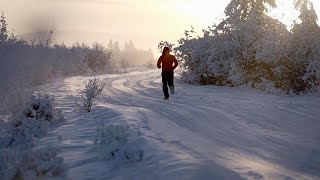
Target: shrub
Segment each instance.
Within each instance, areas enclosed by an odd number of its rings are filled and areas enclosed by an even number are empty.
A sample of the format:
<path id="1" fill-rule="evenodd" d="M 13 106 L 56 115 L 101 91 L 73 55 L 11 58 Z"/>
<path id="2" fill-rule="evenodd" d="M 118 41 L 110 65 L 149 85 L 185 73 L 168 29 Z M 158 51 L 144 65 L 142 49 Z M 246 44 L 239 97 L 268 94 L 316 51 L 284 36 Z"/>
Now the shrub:
<path id="1" fill-rule="evenodd" d="M 13 124 L 13 130 L 11 135 L 11 139 L 10 146 L 33 146 L 37 139 L 41 137 L 46 134 L 49 127 L 54 121 L 63 120 L 63 118 L 60 111 L 56 110 L 53 106 L 53 99 L 46 95 L 40 95 L 40 94 L 36 96 L 32 96 L 24 105 L 19 105 L 23 108 L 18 111 L 14 112 L 9 118 L 9 122 Z"/>
<path id="2" fill-rule="evenodd" d="M 103 81 L 97 78 L 92 78 L 94 79 L 89 79 L 89 80 L 85 82 L 85 88 L 79 92 L 81 104 L 79 104 L 76 100 L 76 103 L 80 110 L 82 110 L 88 113 L 92 111 L 92 108 L 94 104 L 94 99 L 95 101 L 96 97 L 100 95 L 106 84 L 106 81 Z"/>
<path id="3" fill-rule="evenodd" d="M 37 96 L 33 96 L 27 100 L 21 95 L 12 107 L 10 116 L 7 124 L 11 124 L 11 139 L 7 148 L 0 149 L 0 177 L 4 179 L 37 179 L 47 177 L 59 177 L 64 176 L 66 167 L 63 162 L 63 158 L 57 157 L 58 149 L 54 148 L 48 148 L 40 149 L 35 151 L 32 149 L 39 138 L 40 138 L 46 134 L 51 124 L 59 120 L 63 120 L 61 112 L 54 108 L 53 99 L 46 95 L 42 95 L 38 94 Z"/>

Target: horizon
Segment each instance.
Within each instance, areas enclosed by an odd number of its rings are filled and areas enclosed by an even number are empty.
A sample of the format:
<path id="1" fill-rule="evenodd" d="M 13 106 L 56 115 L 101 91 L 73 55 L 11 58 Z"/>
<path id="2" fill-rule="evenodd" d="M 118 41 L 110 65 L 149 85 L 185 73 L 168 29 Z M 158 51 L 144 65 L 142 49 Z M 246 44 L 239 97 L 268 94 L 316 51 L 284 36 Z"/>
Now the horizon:
<path id="1" fill-rule="evenodd" d="M 224 16 L 224 9 L 231 0 L 226 0 L 215 2 L 204 0 L 189 0 L 185 1 L 179 0 L 158 2 L 154 1 L 140 0 L 133 2 L 126 0 L 111 1 L 109 0 L 98 0 L 92 1 L 80 0 L 54 1 L 56 2 L 33 0 L 28 0 L 24 2 L 0 0 L 2 7 L 1 11 L 5 13 L 10 30 L 14 28 L 14 33 L 23 37 L 34 32 L 44 31 L 48 31 L 54 22 L 56 30 L 56 36 L 54 36 L 56 43 L 63 43 L 71 45 L 77 42 L 84 43 L 90 45 L 97 42 L 107 46 L 110 40 L 119 42 L 122 48 L 126 42 L 132 41 L 137 48 L 142 49 L 152 49 L 155 56 L 159 54 L 157 50 L 157 46 L 160 41 L 176 42 L 179 38 L 184 37 L 184 31 L 190 29 L 190 26 L 194 26 L 197 31 L 219 22 Z M 287 5 L 285 0 L 277 0 L 278 8 L 270 12 L 269 15 L 278 19 L 289 27 L 298 16 L 298 12 L 293 10 L 292 0 Z M 311 0 L 317 13 L 320 14 L 320 3 L 314 0 Z M 27 14 L 22 17 L 21 14 Z M 82 10 L 86 8 L 87 11 Z"/>

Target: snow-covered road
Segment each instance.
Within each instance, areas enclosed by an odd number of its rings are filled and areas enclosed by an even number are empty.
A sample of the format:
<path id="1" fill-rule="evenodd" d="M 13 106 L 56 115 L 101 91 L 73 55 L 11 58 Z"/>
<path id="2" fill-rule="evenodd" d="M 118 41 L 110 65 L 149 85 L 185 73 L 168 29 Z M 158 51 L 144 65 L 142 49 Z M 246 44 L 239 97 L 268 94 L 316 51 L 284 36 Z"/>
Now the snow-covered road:
<path id="1" fill-rule="evenodd" d="M 44 90 L 55 96 L 58 105 L 63 111 L 66 121 L 60 124 L 46 137 L 42 138 L 37 148 L 56 146 L 62 149 L 60 155 L 68 167 L 67 178 L 72 179 L 202 179 L 310 179 L 320 179 L 320 98 L 312 96 L 276 96 L 250 90 L 234 88 L 210 86 L 193 86 L 176 82 L 176 94 L 171 97 L 169 101 L 163 101 L 161 78 L 158 69 L 149 71 L 137 71 L 120 75 L 104 75 L 99 77 L 107 79 L 107 84 L 102 96 L 98 101 L 98 106 L 93 113 L 81 114 L 73 112 L 75 108 L 73 97 L 83 85 L 84 77 L 74 77 L 46 86 Z M 144 152 L 143 161 L 124 163 L 111 159 L 107 160 L 99 157 L 93 147 L 93 140 L 97 129 L 102 123 L 126 123 L 138 131 L 141 138 L 138 143 Z"/>

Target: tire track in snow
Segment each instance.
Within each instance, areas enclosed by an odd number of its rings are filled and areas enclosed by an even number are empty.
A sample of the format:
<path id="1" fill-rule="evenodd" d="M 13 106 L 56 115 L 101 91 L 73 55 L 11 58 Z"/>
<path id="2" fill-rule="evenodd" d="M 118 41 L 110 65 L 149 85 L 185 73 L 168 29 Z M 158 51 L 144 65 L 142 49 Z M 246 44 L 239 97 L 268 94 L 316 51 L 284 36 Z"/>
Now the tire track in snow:
<path id="1" fill-rule="evenodd" d="M 320 103 L 317 99 L 305 97 L 299 98 L 282 97 L 231 88 L 206 86 L 201 88 L 184 84 L 176 84 L 176 93 L 170 101 L 163 101 L 160 71 L 147 71 L 145 72 L 136 72 L 119 75 L 102 75 L 101 78 L 106 78 L 107 82 L 103 97 L 99 98 L 98 109 L 93 115 L 77 117 L 72 112 L 75 107 L 72 96 L 76 94 L 83 86 L 84 77 L 67 78 L 63 82 L 55 84 L 45 89 L 52 89 L 50 93 L 54 95 L 67 118 L 66 122 L 42 140 L 42 146 L 55 145 L 62 148 L 62 155 L 70 166 L 69 177 L 74 178 L 88 179 L 98 177 L 105 179 L 226 179 L 240 179 L 234 172 L 246 179 L 320 179 L 320 167 L 316 166 L 320 163 L 320 136 L 318 132 L 316 117 L 320 117 L 319 112 L 315 111 L 316 105 Z M 149 143 L 146 147 L 146 155 L 143 162 L 132 165 L 123 165 L 116 167 L 98 159 L 91 152 L 92 143 L 90 137 L 95 133 L 95 129 L 99 124 L 101 120 L 127 123 L 141 130 L 143 136 Z M 62 143 L 58 142 L 56 135 L 66 137 Z"/>
<path id="2" fill-rule="evenodd" d="M 262 161 L 260 165 L 266 168 L 271 165 L 276 166 L 276 163 L 280 163 L 280 167 L 276 168 L 270 168 L 265 172 L 261 169 L 251 169 L 247 167 L 238 172 L 246 178 L 252 178 L 256 171 L 262 171 L 262 177 L 268 178 L 283 177 L 292 178 L 299 177 L 307 179 L 317 174 L 304 175 L 303 170 L 297 166 L 302 160 L 291 161 L 290 156 L 286 156 L 290 150 L 288 147 L 300 149 L 294 154 L 303 153 L 304 150 L 301 143 L 302 138 L 290 131 L 294 130 L 297 132 L 297 124 L 292 130 L 288 124 L 278 123 L 281 118 L 269 114 L 264 109 L 277 112 L 279 116 L 287 116 L 291 113 L 292 118 L 296 115 L 314 121 L 316 117 L 307 115 L 303 112 L 293 111 L 283 111 L 287 102 L 281 100 L 281 97 L 261 94 L 252 91 L 253 95 L 239 92 L 227 94 L 228 92 L 219 92 L 219 89 L 199 88 L 203 92 L 201 95 L 209 95 L 209 98 L 198 96 L 197 87 L 179 84 L 177 87 L 177 95 L 173 96 L 173 100 L 168 102 L 162 101 L 162 95 L 160 73 L 156 71 L 152 71 L 144 74 L 125 76 L 112 81 L 108 90 L 114 95 L 103 100 L 119 106 L 137 107 L 149 110 L 156 115 L 159 121 L 167 121 L 164 123 L 174 124 L 180 129 L 187 132 L 192 132 L 196 136 L 211 139 L 211 144 L 220 146 L 223 148 L 212 148 L 218 152 L 225 148 L 230 148 L 237 153 L 245 157 L 250 158 L 255 157 L 257 161 Z M 209 157 L 214 161 L 221 161 L 224 165 L 227 161 Z M 233 170 L 241 169 L 240 164 L 228 162 L 230 164 L 238 164 Z M 210 96 L 210 91 L 219 93 L 218 98 L 214 95 Z M 284 155 L 284 159 L 280 157 L 276 157 L 277 153 Z M 299 169 L 300 173 L 294 173 L 294 171 Z M 219 153 L 213 153 L 216 158 Z M 218 102 L 222 104 L 216 104 L 211 102 Z M 183 88 L 191 88 L 187 91 Z M 195 89 L 195 93 L 189 92 Z M 252 100 L 249 98 L 261 98 Z M 243 103 L 251 103 L 244 106 Z M 228 159 L 226 156 L 220 156 L 224 158 Z M 319 144 L 319 141 L 312 141 L 315 142 Z M 284 172 L 282 172 L 276 169 L 280 169 Z M 283 163 L 284 160 L 289 162 Z"/>

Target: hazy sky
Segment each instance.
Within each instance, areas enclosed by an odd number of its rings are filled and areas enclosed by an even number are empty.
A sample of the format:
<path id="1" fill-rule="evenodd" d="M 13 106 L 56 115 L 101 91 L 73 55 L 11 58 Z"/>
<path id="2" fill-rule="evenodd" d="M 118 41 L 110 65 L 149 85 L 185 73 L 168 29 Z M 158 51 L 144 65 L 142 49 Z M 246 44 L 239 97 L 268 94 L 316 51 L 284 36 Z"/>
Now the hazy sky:
<path id="1" fill-rule="evenodd" d="M 4 11 L 11 29 L 15 29 L 15 33 L 22 34 L 43 29 L 48 29 L 53 22 L 55 22 L 57 31 L 57 41 L 64 41 L 68 43 L 72 41 L 77 41 L 91 43 L 95 41 L 106 43 L 111 39 L 120 41 L 123 45 L 124 41 L 132 40 L 137 47 L 146 49 L 149 48 L 155 49 L 160 40 L 175 41 L 183 36 L 184 30 L 189 29 L 191 24 L 198 28 L 204 28 L 210 25 L 222 18 L 224 9 L 230 0 L 0 0 L 0 10 Z M 276 16 L 283 17 L 285 23 L 288 23 L 296 18 L 297 14 L 291 11 L 290 12 L 292 0 L 278 0 L 286 3 L 280 6 Z M 313 0 L 319 16 L 320 14 L 320 4 L 317 0 Z"/>

